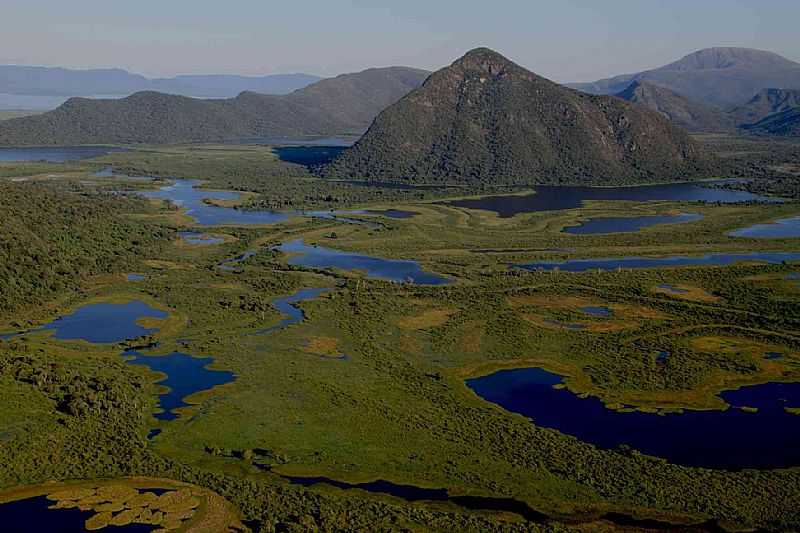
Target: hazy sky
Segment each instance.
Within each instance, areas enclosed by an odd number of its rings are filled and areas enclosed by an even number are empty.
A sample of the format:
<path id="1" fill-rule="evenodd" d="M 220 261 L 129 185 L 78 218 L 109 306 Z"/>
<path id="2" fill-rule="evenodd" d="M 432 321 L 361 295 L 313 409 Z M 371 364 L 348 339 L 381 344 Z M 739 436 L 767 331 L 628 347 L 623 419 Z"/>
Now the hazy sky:
<path id="1" fill-rule="evenodd" d="M 260 74 L 301 71 L 326 76 L 375 66 L 406 65 L 432 69 L 442 67 L 474 46 L 492 47 L 534 71 L 557 81 L 583 81 L 659 66 L 695 50 L 712 46 L 743 46 L 772 50 L 800 62 L 800 0 L 281 0 L 0 0 L 0 63 L 29 64 L 73 67 L 120 67 L 150 76 L 184 73 L 227 73 Z"/>

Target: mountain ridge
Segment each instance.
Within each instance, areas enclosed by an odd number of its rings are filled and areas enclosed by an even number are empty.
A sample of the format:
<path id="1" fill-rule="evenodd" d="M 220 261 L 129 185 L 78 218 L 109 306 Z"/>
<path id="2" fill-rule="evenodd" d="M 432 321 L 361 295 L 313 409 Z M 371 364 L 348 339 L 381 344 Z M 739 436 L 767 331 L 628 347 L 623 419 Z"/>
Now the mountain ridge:
<path id="1" fill-rule="evenodd" d="M 150 78 L 120 68 L 72 69 L 53 67 L 18 65 L 0 65 L 0 93 L 18 95 L 56 96 L 61 97 L 105 95 L 121 96 L 151 90 L 184 96 L 203 97 L 233 97 L 246 90 L 271 94 L 286 94 L 324 79 L 318 76 L 302 73 L 275 74 L 259 76 L 248 76 L 225 74 L 177 75 L 172 77 Z"/>
<path id="2" fill-rule="evenodd" d="M 743 104 L 764 88 L 775 87 L 790 89 L 800 89 L 800 64 L 769 51 L 735 47 L 718 47 L 699 50 L 664 66 L 635 73 L 625 74 L 588 83 L 569 83 L 569 87 L 593 94 L 618 94 L 634 81 L 645 80 L 668 89 L 695 102 L 722 108 Z"/>
<path id="3" fill-rule="evenodd" d="M 386 67 L 326 79 L 284 96 L 268 95 L 246 91 L 231 99 L 203 100 L 151 91 L 141 91 L 122 99 L 102 99 L 72 98 L 55 110 L 38 115 L 12 119 L 0 123 L 0 145 L 53 145 L 111 143 L 146 143 L 211 142 L 254 137 L 284 137 L 362 132 L 381 110 L 421 84 L 428 75 L 426 71 L 405 67 Z"/>

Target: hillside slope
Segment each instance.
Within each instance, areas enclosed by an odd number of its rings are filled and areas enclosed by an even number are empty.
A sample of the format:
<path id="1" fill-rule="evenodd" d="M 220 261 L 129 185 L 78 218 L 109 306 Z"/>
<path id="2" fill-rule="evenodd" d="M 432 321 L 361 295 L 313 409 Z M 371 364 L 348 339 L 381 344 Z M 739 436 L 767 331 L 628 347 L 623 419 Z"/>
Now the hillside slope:
<path id="1" fill-rule="evenodd" d="M 611 96 L 593 96 L 566 88 L 530 72 L 489 49 L 481 48 L 470 52 L 450 66 L 433 74 L 422 86 L 380 114 L 363 138 L 322 171 L 327 176 L 379 179 L 404 179 L 415 182 L 452 181 L 475 183 L 590 183 L 594 184 L 677 179 L 707 175 L 709 161 L 689 136 L 658 113 Z"/>
<path id="2" fill-rule="evenodd" d="M 741 106 L 737 106 L 729 110 L 728 113 L 735 121 L 739 125 L 746 125 L 756 123 L 774 114 L 783 112 L 791 109 L 800 107 L 800 90 L 796 90 L 768 88 L 761 91 L 745 104 Z"/>
<path id="3" fill-rule="evenodd" d="M 785 136 L 800 136 L 800 107 L 795 107 L 782 112 L 771 115 L 754 124 L 743 126 L 743 130 L 756 134 Z"/>
<path id="4" fill-rule="evenodd" d="M 380 111 L 420 85 L 429 74 L 425 71 L 401 67 L 392 67 L 365 71 L 324 80 L 285 96 L 275 96 L 246 92 L 232 99 L 202 100 L 148 91 L 117 100 L 104 100 L 73 98 L 55 110 L 40 115 L 13 119 L 0 123 L 0 145 L 53 145 L 107 143 L 147 143 L 210 142 L 255 137 L 276 137 L 310 135 L 325 135 L 363 131 Z"/>
<path id="5" fill-rule="evenodd" d="M 647 81 L 633 81 L 630 86 L 615 96 L 630 102 L 645 106 L 661 114 L 680 127 L 692 132 L 726 132 L 734 129 L 734 120 L 727 114 L 715 108 L 703 105 L 689 100 L 668 89 L 656 85 Z"/>
<path id="6" fill-rule="evenodd" d="M 623 91 L 634 81 L 648 81 L 671 90 L 695 102 L 723 108 L 743 104 L 764 88 L 775 87 L 790 89 L 800 89 L 800 64 L 770 52 L 745 48 L 709 48 L 692 53 L 677 61 L 659 68 L 632 74 L 627 74 L 590 83 L 573 83 L 570 87 L 593 94 L 616 94 Z"/>

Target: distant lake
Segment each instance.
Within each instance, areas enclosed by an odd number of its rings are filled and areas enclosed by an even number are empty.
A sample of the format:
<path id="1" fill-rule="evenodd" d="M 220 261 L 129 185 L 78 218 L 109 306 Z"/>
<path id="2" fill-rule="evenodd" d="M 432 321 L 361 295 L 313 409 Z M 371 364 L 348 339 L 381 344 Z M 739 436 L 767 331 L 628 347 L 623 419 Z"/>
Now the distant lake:
<path id="1" fill-rule="evenodd" d="M 532 271 L 539 270 L 558 270 L 566 272 L 584 272 L 594 270 L 639 269 L 690 266 L 721 266 L 750 261 L 773 264 L 779 264 L 792 261 L 800 261 L 800 252 L 755 252 L 735 254 L 715 253 L 699 256 L 635 257 L 606 258 L 594 259 L 578 259 L 562 261 L 545 261 L 516 265 L 517 267 Z"/>
<path id="2" fill-rule="evenodd" d="M 575 226 L 565 227 L 563 232 L 576 235 L 603 234 L 635 232 L 647 227 L 665 224 L 672 224 L 685 223 L 700 220 L 704 216 L 694 213 L 685 213 L 687 214 L 667 215 L 660 215 L 633 217 L 612 217 L 592 218 Z"/>
<path id="3" fill-rule="evenodd" d="M 416 261 L 404 260 L 392 260 L 346 252 L 323 247 L 306 245 L 302 240 L 295 240 L 281 245 L 275 249 L 287 254 L 292 254 L 288 259 L 288 264 L 322 268 L 338 268 L 344 270 L 365 271 L 368 277 L 400 282 L 408 280 L 416 284 L 429 285 L 440 285 L 449 283 L 448 279 L 438 275 L 424 271 Z"/>
<path id="4" fill-rule="evenodd" d="M 757 195 L 747 192 L 713 188 L 695 183 L 676 183 L 672 184 L 649 185 L 630 187 L 608 187 L 538 186 L 534 187 L 534 194 L 495 196 L 450 201 L 442 203 L 458 207 L 492 211 L 502 218 L 508 218 L 523 213 L 561 210 L 579 208 L 587 201 L 597 200 L 614 201 L 674 201 L 736 203 L 761 201 L 775 203 L 781 200 Z"/>
<path id="5" fill-rule="evenodd" d="M 125 148 L 97 146 L 78 146 L 74 147 L 0 147 L 0 161 L 45 161 L 55 163 L 99 157 L 111 153 L 128 151 Z"/>
<path id="6" fill-rule="evenodd" d="M 758 224 L 731 232 L 729 235 L 735 237 L 760 238 L 796 238 L 800 237 L 800 216 L 775 221 L 774 223 Z"/>
<path id="7" fill-rule="evenodd" d="M 321 146 L 282 146 L 273 148 L 273 152 L 283 161 L 308 166 L 316 166 L 328 163 L 344 151 L 347 148 L 343 146 L 330 146 L 325 145 Z"/>
<path id="8" fill-rule="evenodd" d="M 563 382 L 563 378 L 537 367 L 502 371 L 467 381 L 467 385 L 482 398 L 512 412 L 530 417 L 537 426 L 554 429 L 605 449 L 627 445 L 646 454 L 665 458 L 671 462 L 689 466 L 725 469 L 757 468 L 766 469 L 800 466 L 800 417 L 786 412 L 785 407 L 800 407 L 800 383 L 773 383 L 746 387 L 721 393 L 720 397 L 733 407 L 726 410 L 697 411 L 689 410 L 682 413 L 657 414 L 638 412 L 622 412 L 609 409 L 596 397 L 581 398 L 568 390 L 553 387 Z M 743 411 L 741 407 L 758 408 L 756 413 Z"/>

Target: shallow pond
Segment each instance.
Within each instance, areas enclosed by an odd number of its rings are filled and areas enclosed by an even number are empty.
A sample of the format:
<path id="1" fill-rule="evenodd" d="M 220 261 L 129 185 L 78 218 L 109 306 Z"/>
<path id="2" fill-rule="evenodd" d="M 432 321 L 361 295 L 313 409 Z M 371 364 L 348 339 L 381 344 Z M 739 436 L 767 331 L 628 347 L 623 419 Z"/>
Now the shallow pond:
<path id="1" fill-rule="evenodd" d="M 472 511 L 490 511 L 512 513 L 522 516 L 529 522 L 546 523 L 553 518 L 536 510 L 523 501 L 512 498 L 450 495 L 448 489 L 435 489 L 399 484 L 384 480 L 361 483 L 349 483 L 324 477 L 306 477 L 280 476 L 293 484 L 309 487 L 319 484 L 326 484 L 344 490 L 361 490 L 372 493 L 387 494 L 411 502 L 425 501 L 436 502 L 447 502 Z M 645 529 L 651 531 L 687 531 L 719 533 L 723 530 L 712 521 L 689 525 L 679 525 L 655 519 L 639 519 L 623 513 L 607 513 L 599 516 L 582 515 L 569 519 L 570 523 L 577 524 L 594 522 L 602 520 L 621 526 Z"/>
<path id="2" fill-rule="evenodd" d="M 613 217 L 593 218 L 576 226 L 566 227 L 563 231 L 570 234 L 579 235 L 620 233 L 635 232 L 647 227 L 658 225 L 685 223 L 696 221 L 702 219 L 702 215 L 694 213 L 686 213 L 675 215 L 658 215 L 635 217 Z"/>
<path id="3" fill-rule="evenodd" d="M 611 317 L 613 313 L 611 309 L 607 307 L 601 306 L 586 306 L 579 309 L 582 313 L 587 314 L 591 316 L 605 318 Z"/>
<path id="4" fill-rule="evenodd" d="M 724 469 L 757 468 L 761 469 L 782 468 L 800 465 L 800 417 L 786 412 L 785 407 L 800 407 L 800 383 L 785 384 L 777 383 L 745 387 L 721 393 L 720 397 L 733 407 L 723 411 L 686 411 L 682 413 L 660 414 L 615 411 L 607 408 L 597 397 L 582 398 L 563 388 L 553 388 L 563 382 L 563 378 L 538 367 L 500 371 L 487 376 L 468 380 L 467 385 L 479 396 L 508 410 L 531 418 L 537 426 L 551 428 L 602 448 L 609 449 L 627 445 L 644 453 L 664 458 L 674 463 L 690 466 Z M 758 412 L 747 412 L 737 407 L 757 408 Z"/>
<path id="5" fill-rule="evenodd" d="M 677 287 L 670 284 L 661 284 L 657 286 L 660 289 L 676 295 L 684 294 L 688 294 L 689 292 L 688 290 Z"/>
<path id="6" fill-rule="evenodd" d="M 273 332 L 304 321 L 305 316 L 303 310 L 296 305 L 305 301 L 312 300 L 325 293 L 331 290 L 327 288 L 304 288 L 289 296 L 274 299 L 271 304 L 286 317 L 279 324 L 259 331 L 255 334 L 265 334 Z"/>
<path id="7" fill-rule="evenodd" d="M 800 253 L 790 252 L 754 252 L 752 253 L 731 254 L 715 253 L 699 256 L 635 257 L 588 259 L 579 259 L 563 261 L 547 261 L 516 265 L 517 267 L 529 270 L 558 270 L 568 272 L 582 272 L 594 270 L 639 269 L 690 266 L 721 266 L 744 262 L 757 262 L 775 264 L 800 260 Z"/>
<path id="8" fill-rule="evenodd" d="M 800 216 L 775 221 L 774 223 L 758 224 L 731 232 L 729 235 L 735 237 L 760 238 L 795 238 L 800 237 Z"/>
<path id="9" fill-rule="evenodd" d="M 154 356 L 144 355 L 135 351 L 128 351 L 123 355 L 132 357 L 128 360 L 128 364 L 145 366 L 154 371 L 162 373 L 167 376 L 156 383 L 170 389 L 159 395 L 159 403 L 163 412 L 155 414 L 155 418 L 166 421 L 177 418 L 177 409 L 188 406 L 184 399 L 192 394 L 210 389 L 216 386 L 232 382 L 235 378 L 233 372 L 207 369 L 207 366 L 213 362 L 213 358 L 197 358 L 184 353 L 176 352 L 162 356 Z"/>
<path id="10" fill-rule="evenodd" d="M 450 496 L 447 489 L 431 489 L 408 485 L 397 484 L 383 480 L 364 483 L 349 483 L 322 477 L 303 477 L 281 476 L 291 483 L 309 487 L 319 484 L 327 484 L 343 490 L 363 490 L 369 492 L 386 494 L 412 502 L 419 501 L 447 501 L 469 510 L 486 510 L 510 512 L 518 514 L 532 522 L 543 522 L 548 519 L 547 515 L 534 510 L 524 502 L 509 498 L 497 498 L 473 496 Z"/>
<path id="11" fill-rule="evenodd" d="M 241 197 L 240 193 L 232 191 L 216 191 L 201 189 L 196 187 L 200 182 L 196 180 L 180 180 L 174 180 L 172 184 L 155 191 L 148 191 L 140 193 L 147 197 L 168 200 L 178 206 L 186 209 L 186 213 L 200 225 L 206 226 L 223 225 L 249 225 L 272 224 L 284 221 L 289 218 L 289 214 L 270 211 L 248 211 L 239 209 L 220 207 L 207 204 L 203 201 L 207 199 L 222 200 L 237 200 Z"/>
<path id="12" fill-rule="evenodd" d="M 279 246 L 275 249 L 289 255 L 288 264 L 320 268 L 336 268 L 344 270 L 350 270 L 365 271 L 368 277 L 388 280 L 398 282 L 409 281 L 416 284 L 427 285 L 440 285 L 449 283 L 448 279 L 438 275 L 424 271 L 416 261 L 402 260 L 392 260 L 346 252 L 323 247 L 306 245 L 302 240 L 294 240 Z"/>
<path id="13" fill-rule="evenodd" d="M 651 185 L 632 187 L 582 187 L 560 186 L 534 186 L 534 194 L 495 196 L 451 201 L 444 204 L 459 207 L 492 211 L 502 218 L 512 217 L 518 214 L 525 213 L 571 209 L 582 207 L 586 201 L 598 200 L 613 201 L 685 201 L 735 203 L 755 201 L 776 202 L 780 200 L 761 196 L 746 192 L 712 188 L 694 183 L 677 183 L 673 184 Z"/>
<path id="14" fill-rule="evenodd" d="M 160 319 L 167 318 L 168 313 L 154 308 L 141 301 L 131 301 L 123 304 L 109 303 L 90 304 L 80 307 L 72 313 L 28 332 L 54 331 L 52 338 L 63 340 L 85 340 L 89 342 L 102 344 L 119 342 L 157 332 L 158 328 L 146 328 L 137 324 L 138 320 L 144 318 L 155 318 Z M 0 335 L 0 338 L 8 339 L 26 332 Z"/>
<path id="15" fill-rule="evenodd" d="M 235 272 L 240 268 L 239 265 L 248 259 L 255 256 L 257 252 L 252 250 L 248 250 L 232 259 L 224 261 L 218 265 L 220 269 L 231 272 Z"/>
<path id="16" fill-rule="evenodd" d="M 116 152 L 123 152 L 128 150 L 122 148 L 98 146 L 77 146 L 75 147 L 30 147 L 8 148 L 0 148 L 0 161 L 32 161 L 63 162 L 97 157 Z"/>
<path id="17" fill-rule="evenodd" d="M 10 533 L 27 532 L 60 533 L 86 533 L 85 521 L 97 513 L 93 511 L 82 511 L 76 508 L 66 509 L 47 509 L 56 502 L 49 500 L 45 495 L 11 502 L 0 504 L 0 522 L 2 529 Z M 102 531 L 125 533 L 150 533 L 159 526 L 139 524 L 130 524 L 126 526 L 106 526 Z"/>
<path id="18" fill-rule="evenodd" d="M 223 243 L 224 239 L 220 237 L 217 237 L 203 233 L 190 231 L 181 231 L 177 233 L 186 243 L 192 245 L 209 246 Z"/>
<path id="19" fill-rule="evenodd" d="M 146 276 L 142 274 L 132 273 L 130 273 L 126 275 L 126 280 L 130 282 L 140 282 L 145 280 Z"/>

